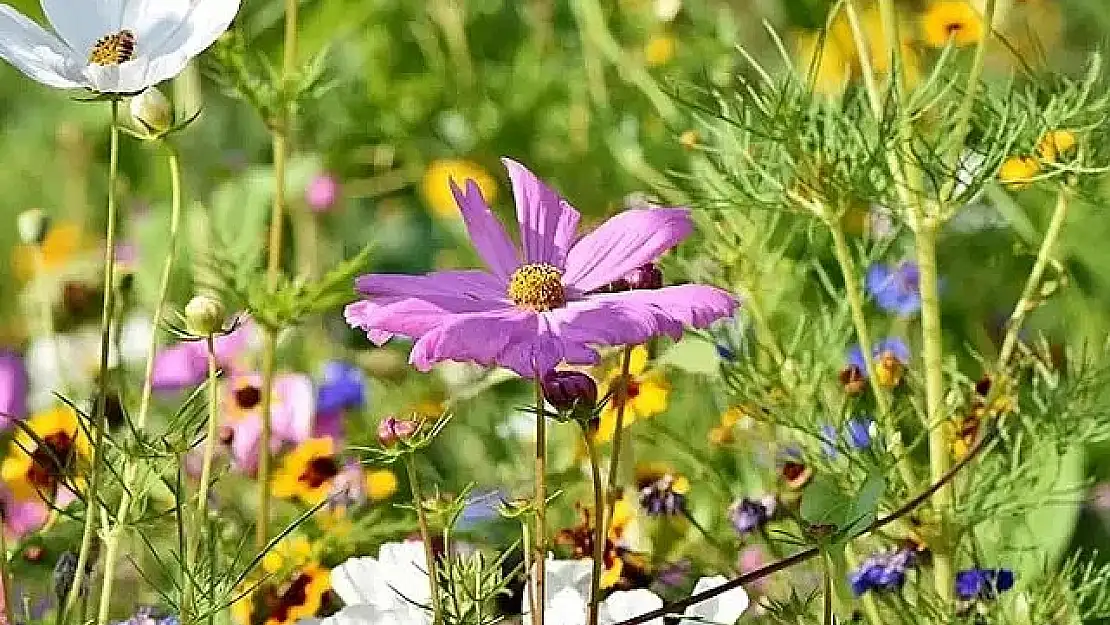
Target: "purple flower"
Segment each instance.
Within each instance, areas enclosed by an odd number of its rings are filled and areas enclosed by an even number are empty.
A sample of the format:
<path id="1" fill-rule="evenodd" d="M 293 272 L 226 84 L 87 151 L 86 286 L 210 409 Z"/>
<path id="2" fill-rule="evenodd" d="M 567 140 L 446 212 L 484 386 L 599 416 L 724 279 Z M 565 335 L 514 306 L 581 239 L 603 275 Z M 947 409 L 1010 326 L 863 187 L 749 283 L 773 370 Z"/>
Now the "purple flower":
<path id="1" fill-rule="evenodd" d="M 3 524 L 2 528 L 6 537 L 13 540 L 17 540 L 27 534 L 37 530 L 46 522 L 50 511 L 45 503 L 38 497 L 26 500 L 21 500 L 14 496 L 0 481 L 0 518 Z"/>
<path id="2" fill-rule="evenodd" d="M 154 389 L 160 391 L 174 391 L 198 385 L 207 378 L 207 348 L 204 341 L 188 341 L 160 350 L 155 357 L 152 380 Z M 243 324 L 229 335 L 217 337 L 214 342 L 218 366 L 226 369 L 240 353 L 244 351 L 249 343 L 253 326 L 248 322 Z"/>
<path id="3" fill-rule="evenodd" d="M 550 371 L 562 361 L 583 366 L 600 362 L 596 346 L 639 344 L 659 334 L 680 338 L 685 324 L 700 327 L 732 314 L 738 305 L 733 297 L 721 290 L 699 284 L 615 293 L 597 292 L 637 268 L 654 261 L 689 235 L 694 227 L 687 209 L 625 210 L 589 234 L 577 238 L 580 214 L 553 190 L 515 161 L 504 159 L 515 193 L 522 251 L 517 250 L 472 180 L 462 190 L 452 181 L 451 186 L 474 245 L 489 270 L 442 271 L 423 276 L 376 274 L 360 276 L 355 286 L 365 299 L 348 306 L 345 313 L 348 324 L 365 330 L 372 341 L 380 345 L 396 334 L 415 339 L 409 362 L 424 372 L 445 359 L 506 367 L 527 378 Z"/>
<path id="4" fill-rule="evenodd" d="M 899 549 L 893 551 L 883 552 L 875 554 L 866 559 L 860 567 L 849 575 L 849 580 L 854 594 L 859 597 L 868 591 L 886 591 L 899 589 L 905 582 L 907 569 L 915 565 L 916 555 L 911 549 Z"/>
<path id="5" fill-rule="evenodd" d="M 904 317 L 913 315 L 920 311 L 921 301 L 919 280 L 920 276 L 919 269 L 916 263 L 905 261 L 893 266 L 878 263 L 870 265 L 866 277 L 866 288 L 881 309 Z"/>
<path id="6" fill-rule="evenodd" d="M 639 501 L 647 516 L 672 516 L 686 513 L 686 496 L 690 486 L 689 481 L 683 477 L 677 477 L 669 472 L 655 480 L 640 487 L 639 496 Z"/>
<path id="7" fill-rule="evenodd" d="M 993 599 L 1000 593 L 1010 590 L 1014 585 L 1015 577 L 1012 570 L 1003 568 L 997 569 L 985 569 L 977 567 L 958 572 L 955 580 L 956 592 L 959 598 L 968 601 L 975 599 Z"/>
<path id="8" fill-rule="evenodd" d="M 366 401 L 366 379 L 361 369 L 348 363 L 337 361 L 331 361 L 324 366 L 323 377 L 317 391 L 317 410 L 322 413 L 339 412 L 345 410 L 362 408 Z"/>
<path id="9" fill-rule="evenodd" d="M 872 436 L 871 432 L 875 422 L 871 419 L 858 418 L 854 418 L 849 420 L 845 427 L 845 435 L 847 440 L 852 447 L 858 450 L 868 449 L 872 443 Z"/>
<path id="10" fill-rule="evenodd" d="M 0 350 L 0 430 L 7 430 L 13 421 L 19 420 L 27 416 L 28 375 L 23 360 L 17 353 L 6 350 Z"/>
<path id="11" fill-rule="evenodd" d="M 226 386 L 222 412 L 226 424 L 233 461 L 236 469 L 252 475 L 257 469 L 259 447 L 262 433 L 262 376 L 258 374 L 236 375 Z M 271 450 L 277 453 L 285 444 L 294 445 L 312 437 L 315 396 L 311 380 L 303 374 L 286 373 L 276 375 L 274 382 L 271 419 Z"/>
<path id="12" fill-rule="evenodd" d="M 179 617 L 175 615 L 166 615 L 161 611 L 154 607 L 150 606 L 142 606 L 137 609 L 136 613 L 126 620 L 116 622 L 112 625 L 179 625 L 180 621 Z"/>
<path id="13" fill-rule="evenodd" d="M 322 173 L 317 175 L 310 181 L 305 190 L 305 201 L 314 212 L 321 213 L 329 211 L 335 204 L 338 199 L 340 188 L 339 184 L 335 177 L 327 173 Z"/>
<path id="14" fill-rule="evenodd" d="M 756 531 L 769 521 L 774 515 L 776 507 L 776 501 L 773 495 L 767 495 L 757 500 L 750 499 L 746 497 L 734 503 L 729 510 L 729 516 L 735 530 L 742 536 Z"/>
<path id="15" fill-rule="evenodd" d="M 901 339 L 892 337 L 877 342 L 872 349 L 872 359 L 879 359 L 888 354 L 895 358 L 904 365 L 910 363 L 911 353 L 906 343 Z M 854 345 L 847 354 L 847 364 L 857 367 L 863 376 L 867 376 L 867 368 L 860 345 Z"/>

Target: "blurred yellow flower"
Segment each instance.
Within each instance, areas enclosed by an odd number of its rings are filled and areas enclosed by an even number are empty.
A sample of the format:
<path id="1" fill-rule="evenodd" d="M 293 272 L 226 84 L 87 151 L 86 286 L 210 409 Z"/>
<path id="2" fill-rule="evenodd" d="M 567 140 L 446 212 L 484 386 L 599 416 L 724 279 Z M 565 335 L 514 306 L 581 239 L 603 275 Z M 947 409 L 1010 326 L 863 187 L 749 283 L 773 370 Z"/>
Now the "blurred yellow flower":
<path id="1" fill-rule="evenodd" d="M 476 183 L 486 201 L 490 203 L 495 201 L 498 189 L 496 180 L 478 164 L 471 161 L 458 159 L 442 159 L 431 162 L 425 172 L 421 187 L 424 200 L 435 215 L 444 218 L 457 218 L 460 214 L 450 186 L 452 179 L 461 188 L 465 188 L 467 181 L 471 180 Z"/>
<path id="2" fill-rule="evenodd" d="M 1040 157 L 1044 160 L 1050 162 L 1056 162 L 1059 156 L 1071 151 L 1076 145 L 1077 141 L 1074 133 L 1068 130 L 1054 130 L 1046 133 L 1040 140 L 1038 144 L 1037 151 Z"/>
<path id="3" fill-rule="evenodd" d="M 37 414 L 24 422 L 24 427 L 19 428 L 0 467 L 0 477 L 14 498 L 25 501 L 45 499 L 51 502 L 61 489 L 68 493 L 72 489 L 80 489 L 84 481 L 79 472 L 91 454 L 91 448 L 84 428 L 80 426 L 74 409 L 59 406 Z"/>
<path id="4" fill-rule="evenodd" d="M 627 383 L 627 397 L 622 397 L 621 371 L 618 367 L 609 374 L 599 387 L 599 396 L 613 395 L 601 411 L 599 429 L 595 435 L 598 442 L 609 442 L 615 434 L 618 406 L 625 403 L 623 426 L 627 427 L 638 420 L 658 415 L 667 409 L 669 388 L 665 381 L 659 374 L 648 371 L 648 350 L 643 346 L 633 347 Z"/>
<path id="5" fill-rule="evenodd" d="M 306 440 L 293 449 L 283 460 L 281 467 L 274 474 L 271 484 L 272 492 L 275 497 L 286 499 L 296 498 L 309 505 L 315 505 L 323 501 L 330 494 L 335 477 L 339 474 L 339 464 L 335 456 L 334 443 L 331 437 L 320 437 Z"/>
<path id="6" fill-rule="evenodd" d="M 850 45 L 850 33 L 848 38 L 849 47 L 845 47 L 838 36 L 829 33 L 823 40 L 820 33 L 801 33 L 796 39 L 796 52 L 799 62 L 799 70 L 805 79 L 811 83 L 814 92 L 826 95 L 836 95 L 843 92 L 851 76 L 851 67 L 854 57 L 854 52 Z"/>
<path id="7" fill-rule="evenodd" d="M 252 593 L 243 593 L 240 599 L 231 605 L 232 618 L 239 625 L 291 625 L 303 619 L 316 616 L 322 607 L 326 594 L 331 590 L 330 579 L 330 571 L 316 564 L 309 564 L 296 573 L 288 583 L 276 587 L 265 583 Z M 255 613 L 256 604 L 264 613 Z"/>
<path id="8" fill-rule="evenodd" d="M 1006 159 L 1000 167 L 998 176 L 1001 182 L 1013 190 L 1025 188 L 1032 182 L 1032 178 L 1040 172 L 1040 165 L 1035 158 L 1028 156 L 1013 156 Z"/>
<path id="9" fill-rule="evenodd" d="M 301 567 L 312 561 L 313 549 L 311 542 L 303 536 L 290 536 L 282 540 L 264 556 L 261 563 L 263 571 L 268 575 L 274 575 L 285 569 Z"/>
<path id="10" fill-rule="evenodd" d="M 70 222 L 59 222 L 51 226 L 41 246 L 42 264 L 45 271 L 56 271 L 71 262 L 84 245 L 82 231 L 77 224 Z M 40 252 L 32 245 L 21 244 L 13 247 L 13 270 L 16 277 L 21 280 L 29 280 L 36 272 L 36 254 Z"/>
<path id="11" fill-rule="evenodd" d="M 398 491 L 398 480 L 395 474 L 391 471 L 387 469 L 381 469 L 368 472 L 366 476 L 365 481 L 367 496 L 373 501 L 382 501 L 390 498 Z"/>
<path id="12" fill-rule="evenodd" d="M 950 40 L 957 46 L 964 46 L 976 43 L 982 37 L 984 26 L 980 13 L 966 0 L 939 0 L 931 3 L 922 16 L 921 23 L 924 41 L 934 47 L 945 47 Z"/>
<path id="13" fill-rule="evenodd" d="M 672 36 L 665 34 L 660 34 L 650 38 L 645 45 L 643 51 L 645 64 L 649 67 L 658 67 L 667 64 L 674 58 L 677 48 L 677 40 Z"/>

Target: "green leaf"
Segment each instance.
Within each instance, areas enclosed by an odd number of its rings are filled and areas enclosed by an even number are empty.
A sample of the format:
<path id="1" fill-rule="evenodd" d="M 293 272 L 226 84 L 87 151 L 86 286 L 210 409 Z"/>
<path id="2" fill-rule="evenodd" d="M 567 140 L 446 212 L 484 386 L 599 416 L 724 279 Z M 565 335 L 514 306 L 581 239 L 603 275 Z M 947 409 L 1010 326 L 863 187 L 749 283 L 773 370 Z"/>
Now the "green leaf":
<path id="1" fill-rule="evenodd" d="M 832 477 L 821 475 L 815 477 L 803 492 L 800 510 L 801 518 L 812 526 L 832 526 L 836 528 L 834 543 L 852 538 L 865 530 L 876 518 L 878 505 L 886 489 L 886 479 L 877 472 L 871 472 L 858 491 L 854 493 L 843 489 Z"/>

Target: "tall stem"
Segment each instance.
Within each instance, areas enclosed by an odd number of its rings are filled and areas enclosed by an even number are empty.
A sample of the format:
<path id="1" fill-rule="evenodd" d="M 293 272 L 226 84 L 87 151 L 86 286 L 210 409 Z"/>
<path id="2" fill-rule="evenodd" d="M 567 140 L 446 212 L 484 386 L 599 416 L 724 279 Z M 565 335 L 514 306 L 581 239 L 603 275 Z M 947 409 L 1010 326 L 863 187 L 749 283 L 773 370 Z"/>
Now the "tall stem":
<path id="1" fill-rule="evenodd" d="M 438 565 L 424 503 L 422 491 L 413 453 L 408 453 L 405 457 L 405 463 L 422 541 L 424 546 L 433 610 L 433 625 L 438 625 L 443 622 L 443 616 L 442 599 L 439 587 Z"/>
<path id="2" fill-rule="evenodd" d="M 93 422 L 93 430 L 96 440 L 93 446 L 88 487 L 85 498 L 85 520 L 76 567 L 78 579 L 69 590 L 62 612 L 65 616 L 70 616 L 81 594 L 79 581 L 89 564 L 93 537 L 96 532 L 97 512 L 99 508 L 98 491 L 100 485 L 102 457 L 106 424 L 106 410 L 109 380 L 108 371 L 111 346 L 111 328 L 114 309 L 115 277 L 115 252 L 117 209 L 116 192 L 118 172 L 119 142 L 119 99 L 112 99 L 111 107 L 110 146 L 105 248 L 104 259 L 103 303 L 101 325 L 100 363 L 98 378 L 98 393 Z"/>
<path id="3" fill-rule="evenodd" d="M 182 208 L 180 159 L 175 149 L 167 143 L 166 148 L 171 181 L 171 210 L 168 246 L 161 273 L 159 289 L 152 318 L 152 330 L 149 342 L 139 409 L 134 425 L 136 431 L 142 434 L 145 430 L 153 391 L 153 369 L 158 346 L 159 329 L 168 297 L 170 283 L 177 250 Z M 98 625 L 105 625 L 109 618 L 109 608 L 114 581 L 114 572 L 123 531 L 126 526 L 132 500 L 131 494 L 137 481 L 140 467 L 140 460 L 129 455 L 125 458 L 124 487 L 116 517 L 115 525 L 105 538 L 104 567 L 98 618 Z"/>
<path id="4" fill-rule="evenodd" d="M 597 625 L 598 621 L 601 589 L 601 582 L 604 554 L 607 536 L 605 519 L 607 519 L 605 490 L 601 477 L 600 460 L 595 442 L 589 432 L 583 427 L 583 439 L 586 446 L 589 458 L 594 494 L 594 504 L 595 534 L 593 540 L 593 553 L 592 572 L 588 611 L 588 625 Z"/>
<path id="5" fill-rule="evenodd" d="M 262 417 L 259 452 L 258 477 L 259 498 L 256 522 L 256 545 L 261 550 L 268 542 L 268 529 L 270 518 L 270 491 L 272 420 L 273 390 L 276 367 L 276 355 L 277 329 L 266 329 L 262 359 L 262 400 L 261 411 Z"/>
<path id="6" fill-rule="evenodd" d="M 1034 265 L 1029 275 L 1020 299 L 1009 318 L 1007 331 L 1000 352 L 997 365 L 999 371 L 1006 367 L 1018 343 L 1018 337 L 1027 315 L 1035 306 L 1036 295 L 1046 270 L 1054 252 L 1065 222 L 1069 203 L 1071 190 L 1069 185 L 1064 183 L 1058 193 L 1056 205 L 1049 225 L 1046 231 Z"/>
<path id="7" fill-rule="evenodd" d="M 546 428 L 546 416 L 544 412 L 544 395 L 540 376 L 537 372 L 535 380 L 536 422 L 535 478 L 535 496 L 534 501 L 536 522 L 534 552 L 535 550 L 535 577 L 534 584 L 536 600 L 535 625 L 544 625 L 546 601 L 545 587 L 546 539 Z"/>
<path id="8" fill-rule="evenodd" d="M 205 525 L 207 517 L 212 468 L 218 441 L 219 405 L 219 389 L 217 365 L 214 337 L 210 335 L 206 338 L 208 373 L 208 395 L 209 411 L 197 500 L 197 522 L 202 529 Z"/>
<path id="9" fill-rule="evenodd" d="M 620 456 L 625 413 L 628 401 L 629 377 L 633 346 L 626 346 L 623 354 L 619 382 L 615 390 L 616 394 L 613 399 L 618 402 L 616 408 L 616 416 L 614 433 L 607 485 L 611 496 L 615 498 L 616 486 L 618 479 Z"/>

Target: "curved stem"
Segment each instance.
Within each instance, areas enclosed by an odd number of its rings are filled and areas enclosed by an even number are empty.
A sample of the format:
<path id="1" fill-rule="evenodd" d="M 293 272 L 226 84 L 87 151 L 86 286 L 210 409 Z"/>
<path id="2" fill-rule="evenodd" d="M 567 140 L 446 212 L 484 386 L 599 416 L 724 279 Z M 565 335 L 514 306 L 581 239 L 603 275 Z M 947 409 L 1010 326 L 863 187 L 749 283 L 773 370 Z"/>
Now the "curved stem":
<path id="1" fill-rule="evenodd" d="M 605 491 L 601 476 L 600 461 L 596 444 L 587 429 L 583 426 L 582 433 L 589 457 L 594 495 L 594 504 L 595 534 L 593 540 L 593 553 L 592 572 L 588 610 L 587 625 L 597 625 L 599 616 L 599 606 L 601 599 L 601 581 L 605 548 L 607 536 L 606 529 L 606 502 Z"/>
<path id="2" fill-rule="evenodd" d="M 536 426 L 535 472 L 535 492 L 534 501 L 536 521 L 534 543 L 535 557 L 535 575 L 534 584 L 536 600 L 536 617 L 532 622 L 536 625 L 544 625 L 546 598 L 545 590 L 546 536 L 546 419 L 544 412 L 544 395 L 540 376 L 537 372 L 535 378 Z"/>
<path id="3" fill-rule="evenodd" d="M 177 250 L 182 209 L 181 176 L 179 157 L 172 145 L 166 143 L 171 182 L 171 211 L 167 253 L 163 264 L 158 294 L 152 318 L 152 330 L 149 342 L 139 409 L 134 425 L 136 431 L 141 434 L 145 431 L 153 390 L 153 369 L 158 347 L 159 329 L 168 297 L 170 283 Z M 115 525 L 105 538 L 104 566 L 98 620 L 98 625 L 105 625 L 109 618 L 109 607 L 114 581 L 114 570 L 118 557 L 118 550 L 132 501 L 132 492 L 138 478 L 140 460 L 129 455 L 125 458 L 124 487 L 116 517 Z"/>
<path id="4" fill-rule="evenodd" d="M 440 625 L 443 621 L 442 599 L 439 587 L 438 565 L 426 512 L 420 483 L 415 463 L 414 453 L 408 453 L 405 457 L 405 463 L 414 505 L 416 510 L 419 529 L 424 547 L 430 585 L 431 598 L 433 607 L 433 625 Z"/>
<path id="5" fill-rule="evenodd" d="M 108 370 L 111 345 L 111 324 L 114 310 L 115 276 L 115 252 L 117 209 L 116 192 L 118 172 L 119 142 L 119 99 L 112 99 L 111 106 L 110 144 L 105 250 L 104 257 L 103 306 L 102 310 L 100 355 L 97 402 L 93 417 L 93 431 L 96 438 L 92 451 L 89 483 L 85 498 L 85 522 L 79 550 L 76 570 L 79 580 L 90 563 L 92 540 L 95 533 L 99 507 L 98 496 L 101 475 L 100 466 L 103 460 L 104 438 L 108 389 Z M 81 583 L 77 581 L 71 586 L 62 610 L 64 617 L 71 616 L 80 596 Z"/>

